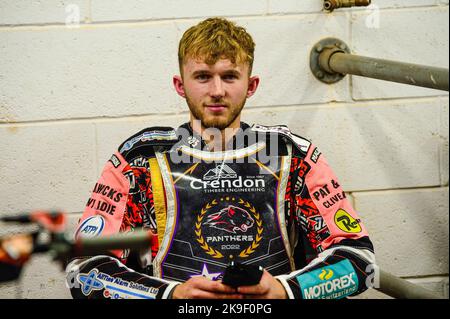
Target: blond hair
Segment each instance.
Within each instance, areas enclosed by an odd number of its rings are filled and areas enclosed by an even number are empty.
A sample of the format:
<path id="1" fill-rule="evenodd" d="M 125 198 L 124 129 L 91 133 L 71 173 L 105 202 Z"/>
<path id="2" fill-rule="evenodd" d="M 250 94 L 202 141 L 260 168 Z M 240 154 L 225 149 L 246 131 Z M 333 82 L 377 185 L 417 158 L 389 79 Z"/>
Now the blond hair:
<path id="1" fill-rule="evenodd" d="M 180 71 L 182 75 L 182 66 L 187 58 L 201 59 L 206 63 L 210 65 L 214 64 L 220 59 L 225 58 L 230 60 L 233 64 L 248 63 L 249 67 L 249 74 L 251 73 L 254 57 L 255 44 L 250 34 L 242 27 L 236 25 L 235 23 L 222 18 L 209 18 L 186 30 L 179 43 L 178 55 Z"/>

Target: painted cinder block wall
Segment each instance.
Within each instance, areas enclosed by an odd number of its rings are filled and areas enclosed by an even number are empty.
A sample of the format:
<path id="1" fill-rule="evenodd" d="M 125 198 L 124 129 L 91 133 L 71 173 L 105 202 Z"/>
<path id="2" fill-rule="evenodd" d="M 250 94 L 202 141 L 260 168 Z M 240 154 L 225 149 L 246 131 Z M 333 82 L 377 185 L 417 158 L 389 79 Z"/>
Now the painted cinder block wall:
<path id="1" fill-rule="evenodd" d="M 262 79 L 259 91 L 248 101 L 243 118 L 247 122 L 269 125 L 286 124 L 295 132 L 312 140 L 325 155 L 369 231 L 375 246 L 378 263 L 384 270 L 412 281 L 448 297 L 449 214 L 448 199 L 448 118 L 449 100 L 446 92 L 349 76 L 337 84 L 325 85 L 314 78 L 309 69 L 309 53 L 313 45 L 322 38 L 332 36 L 345 41 L 355 54 L 448 68 L 448 0 L 374 0 L 370 8 L 340 9 L 330 14 L 322 11 L 322 0 L 254 0 L 242 1 L 174 0 L 97 0 L 47 1 L 0 0 L 0 215 L 15 214 L 37 209 L 59 208 L 70 213 L 70 228 L 74 228 L 102 168 L 111 154 L 123 140 L 142 128 L 161 124 L 175 126 L 187 120 L 188 114 L 184 101 L 176 95 L 171 83 L 172 75 L 177 73 L 177 45 L 182 33 L 190 26 L 208 16 L 225 16 L 246 27 L 257 43 L 254 70 Z M 69 298 L 61 268 L 47 256 L 35 256 L 26 267 L 20 282 L 0 285 L 0 298 Z M 23 231 L 23 227 L 0 224 L 0 235 Z M 379 292 L 369 290 L 359 298 L 388 298 Z"/>

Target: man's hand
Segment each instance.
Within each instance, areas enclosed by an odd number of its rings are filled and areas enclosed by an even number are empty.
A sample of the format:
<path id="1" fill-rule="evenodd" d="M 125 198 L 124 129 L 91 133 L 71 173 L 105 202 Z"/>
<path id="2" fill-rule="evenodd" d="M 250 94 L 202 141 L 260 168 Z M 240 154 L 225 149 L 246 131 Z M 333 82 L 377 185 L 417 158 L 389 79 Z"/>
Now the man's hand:
<path id="1" fill-rule="evenodd" d="M 175 289 L 172 296 L 173 299 L 243 299 L 243 294 L 238 294 L 234 288 L 227 286 L 223 284 L 219 281 L 213 281 L 204 277 L 193 277 L 182 284 L 178 285 Z"/>
<path id="2" fill-rule="evenodd" d="M 274 277 L 268 272 L 265 269 L 263 275 L 259 283 L 259 284 L 251 286 L 242 286 L 237 288 L 238 293 L 244 294 L 244 298 L 251 299 L 287 299 L 287 294 L 282 284 Z"/>

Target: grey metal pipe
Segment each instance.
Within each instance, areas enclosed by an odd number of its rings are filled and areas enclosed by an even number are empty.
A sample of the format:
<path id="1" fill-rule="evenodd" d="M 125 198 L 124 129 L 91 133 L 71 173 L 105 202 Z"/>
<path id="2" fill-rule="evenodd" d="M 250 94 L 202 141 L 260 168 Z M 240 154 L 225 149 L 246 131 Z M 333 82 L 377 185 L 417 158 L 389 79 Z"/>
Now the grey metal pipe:
<path id="1" fill-rule="evenodd" d="M 393 275 L 382 270 L 380 270 L 380 287 L 375 289 L 385 294 L 398 299 L 444 299 L 443 296 L 436 295 L 435 293 L 416 284 L 414 284 L 406 280 Z"/>
<path id="2" fill-rule="evenodd" d="M 449 73 L 448 69 L 400 62 L 373 58 L 355 55 L 342 52 L 335 52 L 330 55 L 326 54 L 329 49 L 325 49 L 319 58 L 319 62 L 320 66 L 331 73 L 349 74 L 390 81 L 441 90 L 449 91 Z"/>
<path id="3" fill-rule="evenodd" d="M 103 237 L 87 238 L 82 238 L 75 242 L 75 246 L 77 251 L 81 253 L 86 255 L 90 254 L 101 253 L 109 250 L 118 249 L 129 249 L 136 250 L 148 248 L 150 247 L 152 238 L 153 236 L 150 231 L 139 230 L 132 233 L 123 233 Z"/>

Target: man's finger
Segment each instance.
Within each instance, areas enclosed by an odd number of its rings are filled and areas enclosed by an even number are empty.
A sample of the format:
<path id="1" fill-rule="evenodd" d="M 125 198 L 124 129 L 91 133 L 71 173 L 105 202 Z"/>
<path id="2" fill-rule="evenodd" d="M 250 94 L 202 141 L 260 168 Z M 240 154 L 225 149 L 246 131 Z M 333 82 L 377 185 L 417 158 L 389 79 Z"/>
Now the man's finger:
<path id="1" fill-rule="evenodd" d="M 260 284 L 256 285 L 250 286 L 242 286 L 238 287 L 237 292 L 239 293 L 253 295 L 260 295 L 265 293 L 268 291 Z"/>
<path id="2" fill-rule="evenodd" d="M 229 286 L 225 285 L 220 282 L 216 281 L 212 281 L 205 278 L 205 280 L 201 280 L 197 281 L 195 286 L 199 289 L 216 293 L 232 294 L 237 292 L 236 289 Z"/>

